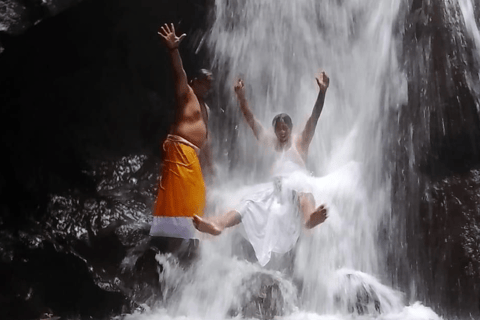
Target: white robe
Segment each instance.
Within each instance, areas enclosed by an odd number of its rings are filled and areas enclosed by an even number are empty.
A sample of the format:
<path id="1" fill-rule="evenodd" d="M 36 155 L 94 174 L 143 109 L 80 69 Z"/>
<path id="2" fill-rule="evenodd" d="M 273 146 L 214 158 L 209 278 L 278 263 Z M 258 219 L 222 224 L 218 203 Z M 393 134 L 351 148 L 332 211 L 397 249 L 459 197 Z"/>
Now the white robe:
<path id="1" fill-rule="evenodd" d="M 300 212 L 298 202 L 298 192 L 310 192 L 307 181 L 309 176 L 302 161 L 300 164 L 298 160 L 299 154 L 293 146 L 289 151 L 280 154 L 273 166 L 273 181 L 268 183 L 260 184 L 252 187 L 247 196 L 243 198 L 241 204 L 236 209 L 241 214 L 246 237 L 253 247 L 258 261 L 264 267 L 270 260 L 272 252 L 283 254 L 288 252 L 295 246 L 301 231 L 303 218 Z"/>

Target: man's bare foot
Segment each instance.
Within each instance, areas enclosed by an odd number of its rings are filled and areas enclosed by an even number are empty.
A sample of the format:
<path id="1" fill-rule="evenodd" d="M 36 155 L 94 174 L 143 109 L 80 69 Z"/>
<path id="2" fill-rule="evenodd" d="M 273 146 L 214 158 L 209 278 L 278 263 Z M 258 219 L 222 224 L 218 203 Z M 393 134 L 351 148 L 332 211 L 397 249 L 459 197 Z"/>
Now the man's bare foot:
<path id="1" fill-rule="evenodd" d="M 200 231 L 201 232 L 208 233 L 214 235 L 219 235 L 223 231 L 212 222 L 200 217 L 194 214 L 193 219 L 193 223 L 196 229 Z"/>
<path id="2" fill-rule="evenodd" d="M 306 228 L 310 229 L 322 223 L 326 220 L 328 216 L 327 213 L 327 208 L 322 204 L 313 212 L 311 213 L 309 218 L 306 222 L 305 224 Z"/>

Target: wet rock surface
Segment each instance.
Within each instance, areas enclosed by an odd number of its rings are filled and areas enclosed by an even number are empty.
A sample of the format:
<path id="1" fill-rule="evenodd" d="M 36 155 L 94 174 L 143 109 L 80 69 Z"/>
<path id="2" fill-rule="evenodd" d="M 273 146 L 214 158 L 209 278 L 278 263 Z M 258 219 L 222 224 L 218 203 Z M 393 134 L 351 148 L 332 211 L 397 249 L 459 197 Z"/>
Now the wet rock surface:
<path id="1" fill-rule="evenodd" d="M 0 263 L 0 272 L 3 286 L 0 290 L 0 299 L 2 306 L 2 316 L 6 319 L 37 319 L 46 312 L 58 316 L 90 316 L 95 319 L 103 319 L 113 315 L 119 314 L 130 309 L 130 302 L 122 292 L 114 292 L 101 289 L 93 280 L 86 263 L 78 257 L 70 253 L 60 252 L 50 243 L 46 243 L 35 249 L 23 248 L 18 245 L 15 251 L 15 256 L 12 261 Z"/>
<path id="2" fill-rule="evenodd" d="M 19 227 L 27 221 L 45 213 L 49 194 L 61 194 L 70 190 L 88 194 L 96 192 L 96 183 L 84 172 L 91 171 L 92 160 L 115 160 L 130 154 L 145 155 L 154 162 L 160 159 L 160 142 L 165 136 L 174 117 L 171 72 L 167 54 L 156 33 L 160 24 L 167 22 L 178 23 L 178 31 L 188 33 L 181 50 L 187 75 L 208 63 L 204 58 L 204 51 L 199 46 L 205 28 L 206 2 L 202 1 L 191 3 L 160 1 L 143 2 L 141 6 L 129 1 L 91 1 L 87 0 L 35 25 L 21 34 L 8 36 L 8 43 L 0 57 L 0 93 L 2 140 L 6 170 L 1 175 L 2 221 L 13 227 Z"/>
<path id="3" fill-rule="evenodd" d="M 30 227 L 16 233 L 8 230 L 2 231 L 1 274 L 7 284 L 0 289 L 1 300 L 9 308 L 5 309 L 10 319 L 34 319 L 46 310 L 55 315 L 89 317 L 100 319 L 130 311 L 144 301 L 140 293 L 146 294 L 142 284 L 152 283 L 152 279 L 158 279 L 156 274 L 157 264 L 153 258 L 148 259 L 149 243 L 149 212 L 146 208 L 146 204 L 152 201 L 152 191 L 156 185 L 156 175 L 136 176 L 142 183 L 132 183 L 133 179 L 144 163 L 144 157 L 134 156 L 107 164 L 103 162 L 96 165 L 95 177 L 97 184 L 104 193 L 92 195 L 73 193 L 63 196 L 51 195 L 46 214 Z M 152 290 L 159 289 L 154 285 L 149 285 L 149 297 L 153 294 Z M 112 193 L 119 185 L 124 189 L 121 193 Z"/>
<path id="4" fill-rule="evenodd" d="M 237 306 L 232 306 L 229 312 L 230 316 L 235 317 L 239 315 L 246 318 L 267 319 L 273 319 L 278 316 L 283 316 L 292 312 L 292 306 L 296 305 L 296 301 L 286 301 L 282 293 L 281 282 L 272 274 L 258 272 L 253 274 L 248 278 L 244 279 L 241 286 L 237 290 L 242 293 L 240 297 Z"/>
<path id="5" fill-rule="evenodd" d="M 395 111 L 391 117 L 393 127 L 397 128 L 389 139 L 393 188 L 392 199 L 393 216 L 387 219 L 394 229 L 387 228 L 387 238 L 395 240 L 390 245 L 388 258 L 394 278 L 404 289 L 416 283 L 412 293 L 446 316 L 480 314 L 480 278 L 472 273 L 472 265 L 478 265 L 473 243 L 477 241 L 476 222 L 480 214 L 478 210 L 478 183 L 477 172 L 480 165 L 480 155 L 478 144 L 480 140 L 479 93 L 478 61 L 472 40 L 468 34 L 457 2 L 415 1 L 405 10 L 405 20 L 399 28 L 403 31 L 403 54 L 404 68 L 408 78 L 408 103 Z M 478 22 L 478 5 L 474 5 Z"/>
<path id="6" fill-rule="evenodd" d="M 138 3 L 127 1 L 1 1 L 0 9 L 0 95 L 3 161 L 5 168 L 0 175 L 0 276 L 5 284 L 0 289 L 2 312 L 9 319 L 37 319 L 46 312 L 56 316 L 101 319 L 133 310 L 160 290 L 153 279 L 158 279 L 157 264 L 148 243 L 150 209 L 155 194 L 160 160 L 160 141 L 166 134 L 173 118 L 173 100 L 170 68 L 167 55 L 156 34 L 157 27 L 166 22 L 176 23 L 180 32 L 188 33 L 181 49 L 187 74 L 205 64 L 202 48 L 198 48 L 207 12 L 207 1 L 154 1 Z"/>

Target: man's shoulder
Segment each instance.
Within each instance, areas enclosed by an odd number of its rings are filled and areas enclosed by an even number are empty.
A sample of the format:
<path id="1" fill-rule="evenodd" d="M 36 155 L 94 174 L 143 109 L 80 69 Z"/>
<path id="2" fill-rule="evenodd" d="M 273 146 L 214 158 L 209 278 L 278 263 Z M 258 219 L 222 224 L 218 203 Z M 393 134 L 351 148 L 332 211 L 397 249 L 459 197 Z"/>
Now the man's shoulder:
<path id="1" fill-rule="evenodd" d="M 197 96 L 195 94 L 192 88 L 188 85 L 187 84 L 187 89 L 181 94 L 177 96 L 177 101 L 180 103 L 184 104 L 189 102 L 193 100 L 192 99 L 196 100 L 198 102 Z"/>

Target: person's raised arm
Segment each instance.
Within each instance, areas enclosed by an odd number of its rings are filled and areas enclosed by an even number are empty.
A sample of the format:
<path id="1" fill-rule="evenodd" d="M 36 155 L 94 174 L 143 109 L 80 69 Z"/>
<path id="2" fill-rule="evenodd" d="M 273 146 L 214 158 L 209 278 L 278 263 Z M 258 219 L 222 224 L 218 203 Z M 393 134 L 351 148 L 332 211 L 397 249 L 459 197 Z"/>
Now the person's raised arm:
<path id="1" fill-rule="evenodd" d="M 265 130 L 259 121 L 256 119 L 251 110 L 245 96 L 245 89 L 244 84 L 242 79 L 238 79 L 234 87 L 236 94 L 240 104 L 240 108 L 243 114 L 246 121 L 251 128 L 258 141 L 264 138 Z"/>
<path id="2" fill-rule="evenodd" d="M 325 72 L 322 72 L 319 78 L 315 78 L 319 87 L 319 91 L 316 102 L 313 109 L 311 114 L 301 135 L 299 148 L 305 153 L 308 151 L 309 144 L 310 144 L 313 138 L 318 121 L 318 120 L 323 109 L 326 92 L 329 85 L 329 79 Z"/>
<path id="3" fill-rule="evenodd" d="M 175 35 L 175 31 L 173 23 L 169 26 L 167 23 L 159 29 L 158 33 L 161 37 L 164 44 L 168 49 L 173 69 L 174 82 L 175 88 L 175 94 L 177 99 L 181 99 L 188 93 L 189 89 L 187 77 L 185 71 L 184 71 L 182 62 L 178 48 L 182 40 L 185 38 L 186 34 L 182 34 L 179 38 Z"/>

